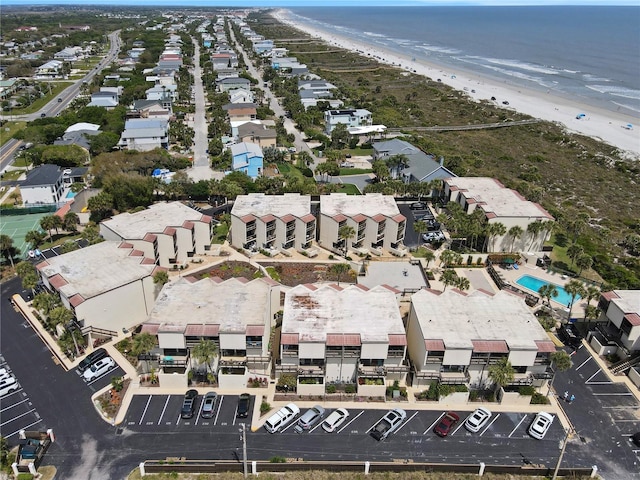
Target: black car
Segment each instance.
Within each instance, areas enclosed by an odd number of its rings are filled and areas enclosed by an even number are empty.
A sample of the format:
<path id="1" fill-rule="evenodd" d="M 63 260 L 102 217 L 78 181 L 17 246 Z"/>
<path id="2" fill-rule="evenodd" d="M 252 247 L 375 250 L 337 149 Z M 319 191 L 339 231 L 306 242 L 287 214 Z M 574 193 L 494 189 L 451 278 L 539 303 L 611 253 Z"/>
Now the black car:
<path id="1" fill-rule="evenodd" d="M 104 348 L 100 348 L 95 350 L 86 356 L 79 364 L 77 368 L 82 374 L 86 370 L 92 365 L 103 358 L 107 357 L 107 353 Z"/>
<path id="2" fill-rule="evenodd" d="M 240 395 L 238 400 L 236 416 L 240 418 L 246 418 L 248 415 L 250 404 L 250 400 L 251 396 L 247 392 Z"/>
<path id="3" fill-rule="evenodd" d="M 195 413 L 195 407 L 196 399 L 199 393 L 194 389 L 190 389 L 185 394 L 181 411 L 181 418 L 186 419 L 192 418 Z"/>
<path id="4" fill-rule="evenodd" d="M 569 323 L 561 326 L 559 333 L 560 338 L 565 344 L 575 348 L 579 347 L 581 343 L 581 336 L 578 330 L 574 324 Z"/>
<path id="5" fill-rule="evenodd" d="M 426 203 L 422 202 L 415 202 L 410 205 L 410 209 L 415 210 L 422 210 L 427 208 L 427 207 Z"/>
<path id="6" fill-rule="evenodd" d="M 640 447 L 640 432 L 637 432 L 630 437 L 632 442 L 638 447 Z"/>

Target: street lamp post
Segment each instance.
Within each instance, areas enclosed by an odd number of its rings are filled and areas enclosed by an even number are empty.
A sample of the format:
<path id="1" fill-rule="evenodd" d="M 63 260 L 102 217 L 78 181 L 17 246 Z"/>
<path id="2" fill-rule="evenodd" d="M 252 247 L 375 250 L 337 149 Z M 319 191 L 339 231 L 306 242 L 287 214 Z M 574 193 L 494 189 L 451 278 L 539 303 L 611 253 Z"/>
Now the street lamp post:
<path id="1" fill-rule="evenodd" d="M 573 432 L 573 429 L 570 427 L 566 432 L 564 439 L 563 438 L 561 449 L 558 460 L 553 473 L 552 480 L 556 480 L 561 463 L 563 458 L 570 434 Z"/>
<path id="2" fill-rule="evenodd" d="M 245 423 L 241 423 L 241 434 L 243 445 L 243 468 L 244 478 L 248 478 L 247 450 L 246 433 L 246 425 Z"/>

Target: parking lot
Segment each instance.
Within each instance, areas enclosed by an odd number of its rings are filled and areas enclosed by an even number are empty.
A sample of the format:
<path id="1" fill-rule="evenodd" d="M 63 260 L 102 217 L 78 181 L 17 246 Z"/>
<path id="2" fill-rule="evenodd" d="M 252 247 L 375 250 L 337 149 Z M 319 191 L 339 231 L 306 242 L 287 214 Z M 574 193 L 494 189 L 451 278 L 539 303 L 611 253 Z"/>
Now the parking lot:
<path id="1" fill-rule="evenodd" d="M 3 437 L 8 438 L 17 437 L 20 430 L 31 430 L 44 428 L 41 426 L 42 419 L 34 407 L 27 394 L 21 386 L 16 390 L 9 393 L 0 399 L 0 433 Z M 4 368 L 13 375 L 9 366 L 2 355 L 0 355 L 0 368 Z"/>
<path id="2" fill-rule="evenodd" d="M 116 365 L 98 377 L 88 381 L 84 378 L 82 373 L 77 368 L 75 372 L 80 378 L 89 388 L 91 392 L 95 392 L 100 390 L 110 384 L 112 377 L 122 377 L 125 373 L 123 369 L 119 367 L 116 362 Z"/>
<path id="3" fill-rule="evenodd" d="M 433 215 L 435 219 L 435 214 L 427 204 L 425 208 L 415 209 L 411 209 L 411 203 L 404 204 L 397 204 L 400 211 L 407 219 L 407 226 L 405 232 L 404 244 L 409 247 L 416 247 L 422 245 L 424 242 L 420 234 L 416 233 L 414 229 L 414 223 L 426 215 Z"/>

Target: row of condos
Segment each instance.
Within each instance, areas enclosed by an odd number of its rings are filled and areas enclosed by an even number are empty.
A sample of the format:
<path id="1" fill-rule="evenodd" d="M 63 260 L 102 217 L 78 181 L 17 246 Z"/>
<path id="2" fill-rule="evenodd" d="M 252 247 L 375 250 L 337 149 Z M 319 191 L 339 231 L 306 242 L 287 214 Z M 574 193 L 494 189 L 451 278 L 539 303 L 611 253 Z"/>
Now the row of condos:
<path id="1" fill-rule="evenodd" d="M 319 202 L 312 202 L 311 197 L 298 194 L 268 195 L 257 193 L 237 197 L 231 212 L 231 243 L 234 247 L 249 250 L 266 250 L 274 252 L 291 249 L 308 253 L 314 240 L 324 248 L 339 253 L 352 249 L 364 254 L 368 253 L 381 254 L 383 249 L 402 256 L 407 252 L 402 243 L 405 234 L 406 218 L 401 215 L 393 197 L 376 193 L 359 196 L 350 196 L 340 193 L 320 196 Z M 342 229 L 346 226 L 351 227 L 352 235 L 345 237 Z"/>

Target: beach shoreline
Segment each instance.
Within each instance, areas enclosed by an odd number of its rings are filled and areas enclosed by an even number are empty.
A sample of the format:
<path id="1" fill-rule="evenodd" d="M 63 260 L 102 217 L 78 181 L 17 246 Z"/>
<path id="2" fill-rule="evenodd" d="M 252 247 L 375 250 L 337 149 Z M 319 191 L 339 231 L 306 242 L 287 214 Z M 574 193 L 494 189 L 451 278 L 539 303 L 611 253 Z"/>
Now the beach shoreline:
<path id="1" fill-rule="evenodd" d="M 348 50 L 415 74 L 425 76 L 435 81 L 439 81 L 466 94 L 470 100 L 491 102 L 508 111 L 514 111 L 544 120 L 559 123 L 569 132 L 591 137 L 618 148 L 626 158 L 640 160 L 640 132 L 634 124 L 638 120 L 625 114 L 619 114 L 557 96 L 550 92 L 545 93 L 498 81 L 487 76 L 463 70 L 449 68 L 405 55 L 342 36 L 334 32 L 326 31 L 308 23 L 295 22 L 288 16 L 291 12 L 285 9 L 277 9 L 270 14 L 280 22 L 329 44 Z M 631 129 L 627 129 L 626 125 L 634 125 Z M 583 118 L 576 118 L 580 114 L 584 114 Z"/>

